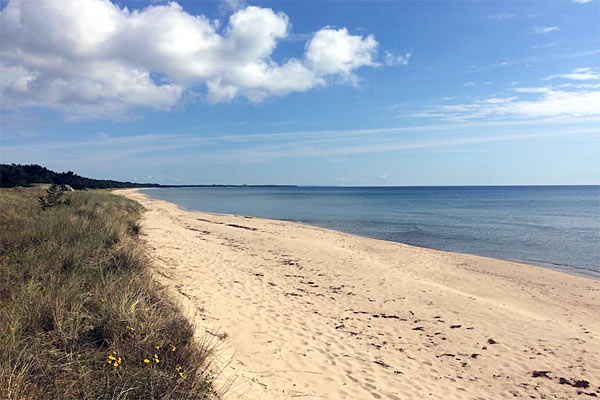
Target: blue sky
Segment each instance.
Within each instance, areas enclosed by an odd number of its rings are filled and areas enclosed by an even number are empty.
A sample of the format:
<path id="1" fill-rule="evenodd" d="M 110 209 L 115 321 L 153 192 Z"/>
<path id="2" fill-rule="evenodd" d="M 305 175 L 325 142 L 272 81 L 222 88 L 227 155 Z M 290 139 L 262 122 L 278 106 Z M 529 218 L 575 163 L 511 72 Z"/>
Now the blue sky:
<path id="1" fill-rule="evenodd" d="M 164 2 L 12 0 L 1 3 L 0 83 L 1 157 L 3 163 L 38 163 L 55 170 L 72 170 L 84 176 L 146 182 L 185 184 L 422 185 L 537 184 L 600 184 L 600 6 L 598 1 L 282 1 L 260 2 L 224 1 Z"/>

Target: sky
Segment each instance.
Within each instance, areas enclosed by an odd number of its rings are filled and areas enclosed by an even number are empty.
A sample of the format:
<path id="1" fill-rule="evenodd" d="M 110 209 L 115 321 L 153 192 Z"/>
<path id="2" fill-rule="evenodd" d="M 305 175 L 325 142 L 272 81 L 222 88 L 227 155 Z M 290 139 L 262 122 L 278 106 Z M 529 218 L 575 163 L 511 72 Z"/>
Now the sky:
<path id="1" fill-rule="evenodd" d="M 496 1 L 252 1 L 232 0 L 208 1 L 0 0 L 0 158 L 3 163 L 40 164 L 57 171 L 70 170 L 87 177 L 170 184 L 286 184 L 309 185 L 473 185 L 600 184 L 600 2 L 596 0 Z"/>

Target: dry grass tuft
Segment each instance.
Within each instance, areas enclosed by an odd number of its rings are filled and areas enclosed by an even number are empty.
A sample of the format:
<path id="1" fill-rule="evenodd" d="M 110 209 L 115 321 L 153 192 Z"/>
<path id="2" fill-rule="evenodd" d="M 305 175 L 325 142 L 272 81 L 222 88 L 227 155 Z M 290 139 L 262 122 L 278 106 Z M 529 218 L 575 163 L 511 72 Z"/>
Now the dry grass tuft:
<path id="1" fill-rule="evenodd" d="M 67 193 L 63 196 L 70 199 L 70 205 L 61 205 L 41 211 L 37 199 L 44 192 L 33 189 L 1 189 L 0 194 L 0 339 L 0 398 L 5 399 L 156 399 L 192 399 L 217 398 L 207 368 L 207 360 L 210 350 L 193 341 L 193 328 L 149 275 L 147 257 L 137 237 L 139 230 L 138 220 L 143 207 L 133 201 L 101 191 Z"/>

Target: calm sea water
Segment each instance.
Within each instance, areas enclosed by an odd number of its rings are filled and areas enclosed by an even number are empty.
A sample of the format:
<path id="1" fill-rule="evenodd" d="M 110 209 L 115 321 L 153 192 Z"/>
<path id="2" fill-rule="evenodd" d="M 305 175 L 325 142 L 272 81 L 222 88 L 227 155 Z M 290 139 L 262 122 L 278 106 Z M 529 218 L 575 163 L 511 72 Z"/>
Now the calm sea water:
<path id="1" fill-rule="evenodd" d="M 600 186 L 520 186 L 516 187 L 323 187 L 164 188 L 144 190 L 150 197 L 173 202 L 187 209 L 297 221 L 367 237 L 394 241 L 432 248 L 520 261 L 596 275 L 600 272 Z"/>

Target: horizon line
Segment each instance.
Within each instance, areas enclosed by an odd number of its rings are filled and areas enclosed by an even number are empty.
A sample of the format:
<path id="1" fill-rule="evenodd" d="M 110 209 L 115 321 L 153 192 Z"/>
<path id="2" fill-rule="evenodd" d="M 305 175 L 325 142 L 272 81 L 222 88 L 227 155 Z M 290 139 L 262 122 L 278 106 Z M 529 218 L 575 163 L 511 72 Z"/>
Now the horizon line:
<path id="1" fill-rule="evenodd" d="M 199 188 L 212 187 L 270 187 L 303 188 L 432 188 L 436 187 L 440 188 L 461 187 L 567 187 L 587 187 L 600 186 L 600 184 L 459 184 L 437 185 L 322 185 L 300 184 L 170 184 L 148 183 L 146 184 L 155 186 L 141 187 L 139 189 L 164 188 L 191 188 L 195 187 Z M 130 182 L 142 185 L 147 183 Z"/>

